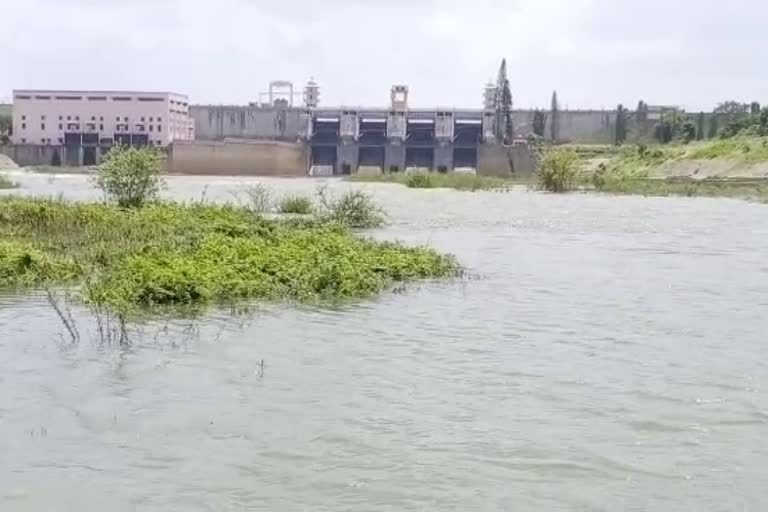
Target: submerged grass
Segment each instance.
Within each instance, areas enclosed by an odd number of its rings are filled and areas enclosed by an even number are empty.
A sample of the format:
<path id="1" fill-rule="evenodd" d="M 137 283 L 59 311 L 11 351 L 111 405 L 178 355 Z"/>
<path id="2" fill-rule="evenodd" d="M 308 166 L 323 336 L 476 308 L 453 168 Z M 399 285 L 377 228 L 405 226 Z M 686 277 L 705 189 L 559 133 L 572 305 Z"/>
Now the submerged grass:
<path id="1" fill-rule="evenodd" d="M 79 285 L 82 299 L 96 306 L 124 314 L 133 314 L 154 306 L 198 305 L 251 299 L 300 301 L 304 302 L 341 301 L 372 296 L 394 285 L 419 279 L 456 276 L 460 270 L 454 259 L 427 248 L 372 241 L 354 235 L 347 226 L 327 219 L 302 220 L 269 220 L 245 208 L 227 205 L 163 203 L 130 210 L 102 204 L 65 202 L 58 200 L 3 197 L 0 204 L 0 287 L 27 287 L 69 283 Z"/>
<path id="2" fill-rule="evenodd" d="M 411 174 L 397 173 L 373 175 L 362 174 L 354 175 L 348 178 L 350 181 L 363 182 L 395 183 L 404 185 L 410 188 L 449 188 L 467 191 L 490 190 L 504 190 L 516 185 L 533 183 L 535 179 L 515 178 L 507 178 L 487 176 L 480 176 L 468 173 L 415 173 Z"/>

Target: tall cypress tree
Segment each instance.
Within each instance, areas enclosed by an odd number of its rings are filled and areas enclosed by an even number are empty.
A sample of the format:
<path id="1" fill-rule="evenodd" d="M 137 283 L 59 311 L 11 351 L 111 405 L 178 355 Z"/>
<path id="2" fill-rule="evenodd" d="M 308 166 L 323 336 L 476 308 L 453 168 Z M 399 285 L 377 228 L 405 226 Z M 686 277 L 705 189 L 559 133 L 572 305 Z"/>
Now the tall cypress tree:
<path id="1" fill-rule="evenodd" d="M 617 108 L 616 118 L 615 123 L 615 143 L 617 146 L 622 144 L 626 141 L 627 133 L 627 113 L 622 104 L 619 104 Z"/>
<path id="2" fill-rule="evenodd" d="M 496 136 L 499 141 L 511 142 L 514 135 L 514 129 L 512 115 L 512 96 L 507 71 L 506 59 L 503 59 L 500 66 L 497 81 L 497 99 L 496 103 L 497 125 Z"/>
<path id="3" fill-rule="evenodd" d="M 714 113 L 710 116 L 709 122 L 708 137 L 709 139 L 714 138 L 718 135 L 719 125 L 718 114 Z"/>
<path id="4" fill-rule="evenodd" d="M 544 137 L 545 133 L 546 124 L 547 116 L 542 110 L 536 109 L 533 116 L 533 126 L 532 126 L 534 134 L 540 137 Z"/>
<path id="5" fill-rule="evenodd" d="M 705 136 L 705 115 L 703 111 L 698 114 L 697 120 L 696 139 L 699 140 L 703 140 Z"/>
<path id="6" fill-rule="evenodd" d="M 553 143 L 555 143 L 559 140 L 560 134 L 560 110 L 556 91 L 553 91 L 551 103 L 551 114 L 550 133 Z"/>

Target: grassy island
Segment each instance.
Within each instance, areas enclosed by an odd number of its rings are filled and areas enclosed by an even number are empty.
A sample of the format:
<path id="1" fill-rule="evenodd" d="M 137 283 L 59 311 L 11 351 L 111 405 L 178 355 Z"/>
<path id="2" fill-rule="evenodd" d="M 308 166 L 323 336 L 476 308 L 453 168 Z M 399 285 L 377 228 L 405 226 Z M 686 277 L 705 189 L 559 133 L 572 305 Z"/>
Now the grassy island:
<path id="1" fill-rule="evenodd" d="M 83 301 L 119 312 L 128 312 L 164 305 L 193 305 L 254 299 L 274 301 L 285 300 L 304 302 L 340 301 L 369 297 L 399 283 L 458 275 L 459 267 L 453 258 L 423 247 L 407 247 L 398 243 L 373 241 L 357 235 L 348 226 L 334 218 L 269 219 L 244 207 L 230 205 L 151 203 L 139 208 L 126 208 L 100 203 L 73 203 L 60 200 L 5 197 L 0 199 L 0 287 L 33 287 L 71 285 L 78 287 Z"/>

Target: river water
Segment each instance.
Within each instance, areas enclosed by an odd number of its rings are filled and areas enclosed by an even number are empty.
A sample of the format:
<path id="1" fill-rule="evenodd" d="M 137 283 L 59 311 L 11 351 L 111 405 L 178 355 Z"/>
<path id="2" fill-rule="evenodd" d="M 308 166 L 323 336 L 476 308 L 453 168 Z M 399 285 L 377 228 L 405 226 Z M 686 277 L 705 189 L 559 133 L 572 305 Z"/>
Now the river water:
<path id="1" fill-rule="evenodd" d="M 97 342 L 93 318 L 72 306 L 83 340 L 76 347 L 62 341 L 63 327 L 48 304 L 35 294 L 0 297 L 0 510 L 179 510 L 188 511 L 257 510 L 273 511 L 530 510 L 758 511 L 768 509 L 768 229 L 768 207 L 734 200 L 553 195 L 518 190 L 506 193 L 412 190 L 396 185 L 367 185 L 328 181 L 331 190 L 359 187 L 370 191 L 390 214 L 389 225 L 374 236 L 426 244 L 456 255 L 469 270 L 469 278 L 449 283 L 427 283 L 344 308 L 255 307 L 248 315 L 213 310 L 205 319 L 148 324 L 132 332 L 133 346 L 121 348 Z M 167 195 L 179 199 L 227 200 L 251 178 L 171 177 Z M 22 193 L 57 195 L 80 199 L 98 197 L 84 176 L 18 175 Z M 313 191 L 321 180 L 262 180 L 279 192 Z"/>

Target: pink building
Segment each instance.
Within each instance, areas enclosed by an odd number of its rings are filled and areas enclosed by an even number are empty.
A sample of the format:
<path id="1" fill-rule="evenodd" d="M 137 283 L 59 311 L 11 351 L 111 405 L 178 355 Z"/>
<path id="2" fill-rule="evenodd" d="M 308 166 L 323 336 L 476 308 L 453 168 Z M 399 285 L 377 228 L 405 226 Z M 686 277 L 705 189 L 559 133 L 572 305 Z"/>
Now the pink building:
<path id="1" fill-rule="evenodd" d="M 194 120 L 189 116 L 188 97 L 180 94 L 157 92 L 87 91 L 14 90 L 13 95 L 13 140 L 14 144 L 53 145 L 73 147 L 107 146 L 117 142 L 125 144 L 166 146 L 174 140 L 194 140 Z"/>

